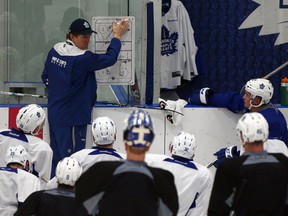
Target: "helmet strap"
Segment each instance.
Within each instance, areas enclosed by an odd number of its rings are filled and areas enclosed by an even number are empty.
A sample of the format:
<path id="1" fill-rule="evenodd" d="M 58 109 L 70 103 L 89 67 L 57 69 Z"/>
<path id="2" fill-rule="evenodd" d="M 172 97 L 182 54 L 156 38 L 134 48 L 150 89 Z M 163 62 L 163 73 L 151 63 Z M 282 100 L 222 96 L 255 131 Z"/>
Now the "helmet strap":
<path id="1" fill-rule="evenodd" d="M 43 128 L 43 124 L 39 125 L 30 133 L 35 136 L 36 136 L 42 133 L 41 130 Z"/>
<path id="2" fill-rule="evenodd" d="M 258 105 L 254 105 L 252 102 L 256 99 L 257 96 L 251 94 L 250 100 L 250 104 L 249 109 L 250 111 L 253 107 L 256 108 L 260 107 L 263 103 L 263 99 L 261 97 L 261 100 L 259 104 Z"/>

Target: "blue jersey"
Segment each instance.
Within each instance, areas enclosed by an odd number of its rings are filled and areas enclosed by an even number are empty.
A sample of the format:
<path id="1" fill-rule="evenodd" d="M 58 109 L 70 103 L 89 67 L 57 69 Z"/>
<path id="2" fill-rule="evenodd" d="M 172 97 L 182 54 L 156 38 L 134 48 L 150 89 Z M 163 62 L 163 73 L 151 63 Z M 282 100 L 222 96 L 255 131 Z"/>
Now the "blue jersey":
<path id="1" fill-rule="evenodd" d="M 287 123 L 284 116 L 283 115 L 280 110 L 276 108 L 273 104 L 269 103 L 257 112 L 261 113 L 264 116 L 267 121 L 269 125 L 269 139 L 278 139 L 284 141 L 287 147 L 288 145 L 288 136 Z M 208 96 L 208 105 L 210 105 L 218 107 L 224 107 L 235 113 L 245 112 L 249 112 L 249 110 L 244 106 L 244 102 L 242 98 L 242 95 L 238 93 L 225 93 L 221 94 L 219 93 L 215 93 Z"/>
<path id="2" fill-rule="evenodd" d="M 96 95 L 97 85 L 95 75 L 95 71 L 111 66 L 116 63 L 121 47 L 121 43 L 119 39 L 113 38 L 105 54 L 95 54 L 88 50 L 81 50 L 74 45 L 72 41 L 61 42 L 55 45 L 50 51 L 47 57 L 42 75 L 42 80 L 48 87 L 48 115 L 49 125 L 66 126 L 85 125 L 91 123 L 91 113 L 96 100 Z"/>

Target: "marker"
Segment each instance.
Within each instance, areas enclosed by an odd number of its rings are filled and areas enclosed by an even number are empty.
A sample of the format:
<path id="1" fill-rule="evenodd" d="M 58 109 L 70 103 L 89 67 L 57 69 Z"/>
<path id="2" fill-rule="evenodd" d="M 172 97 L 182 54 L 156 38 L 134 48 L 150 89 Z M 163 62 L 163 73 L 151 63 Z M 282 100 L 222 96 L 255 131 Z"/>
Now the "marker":
<path id="1" fill-rule="evenodd" d="M 128 21 L 130 19 L 126 18 L 122 21 Z M 123 20 L 120 21 L 116 23 L 117 25 L 121 23 L 120 22 Z"/>

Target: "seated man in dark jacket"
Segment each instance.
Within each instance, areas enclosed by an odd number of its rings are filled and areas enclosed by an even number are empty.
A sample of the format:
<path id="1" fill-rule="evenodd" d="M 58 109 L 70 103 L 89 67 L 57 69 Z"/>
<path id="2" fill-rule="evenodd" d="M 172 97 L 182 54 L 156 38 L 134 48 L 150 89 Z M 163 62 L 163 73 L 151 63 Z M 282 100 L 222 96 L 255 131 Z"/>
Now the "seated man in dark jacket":
<path id="1" fill-rule="evenodd" d="M 278 153 L 267 153 L 264 149 L 263 145 L 268 137 L 268 124 L 264 117 L 259 113 L 252 112 L 244 115 L 239 120 L 236 128 L 241 142 L 246 152 L 242 156 L 224 159 L 217 169 L 209 205 L 208 212 L 208 216 L 233 215 L 246 216 L 250 215 L 257 216 L 271 215 L 276 216 L 283 216 L 287 205 L 286 200 L 287 196 L 288 176 L 288 158 L 282 154 Z"/>

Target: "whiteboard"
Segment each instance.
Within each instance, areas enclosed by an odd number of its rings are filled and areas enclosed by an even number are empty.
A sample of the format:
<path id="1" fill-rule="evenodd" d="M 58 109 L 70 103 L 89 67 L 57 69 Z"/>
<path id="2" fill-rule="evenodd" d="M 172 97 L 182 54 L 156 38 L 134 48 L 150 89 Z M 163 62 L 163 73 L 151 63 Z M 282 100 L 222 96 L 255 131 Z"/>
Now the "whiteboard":
<path id="1" fill-rule="evenodd" d="M 135 82 L 135 33 L 135 17 L 129 16 L 127 17 L 129 24 L 129 28 L 127 32 L 123 35 L 121 39 L 122 45 L 116 64 L 110 67 L 97 71 L 96 72 L 96 77 L 97 83 L 102 84 L 125 85 L 133 85 Z M 120 17 L 102 16 L 92 17 L 92 27 L 96 34 L 93 34 L 92 47 L 92 51 L 96 53 L 105 53 L 108 47 L 113 36 L 112 26 L 112 22 L 118 22 L 122 19 Z"/>

